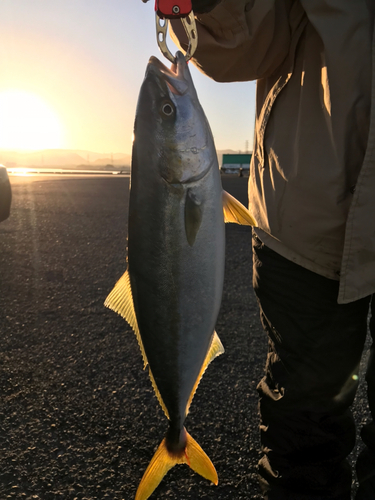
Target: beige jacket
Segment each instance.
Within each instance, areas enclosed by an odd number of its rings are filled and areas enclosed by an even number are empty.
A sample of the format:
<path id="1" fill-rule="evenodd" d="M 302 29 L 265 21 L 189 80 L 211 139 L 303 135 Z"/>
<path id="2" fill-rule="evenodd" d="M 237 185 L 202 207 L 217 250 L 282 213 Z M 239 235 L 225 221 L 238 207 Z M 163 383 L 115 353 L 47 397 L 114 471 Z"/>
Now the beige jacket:
<path id="1" fill-rule="evenodd" d="M 217 81 L 225 82 L 257 79 L 257 103 L 255 141 L 249 181 L 249 207 L 258 223 L 257 235 L 270 247 L 290 260 L 326 277 L 340 281 L 338 303 L 347 303 L 375 292 L 375 103 L 375 90 L 373 36 L 375 0 L 225 0 L 209 14 L 198 16 L 198 48 L 193 62 L 206 74 Z M 178 23 L 173 26 L 184 48 L 183 34 Z"/>

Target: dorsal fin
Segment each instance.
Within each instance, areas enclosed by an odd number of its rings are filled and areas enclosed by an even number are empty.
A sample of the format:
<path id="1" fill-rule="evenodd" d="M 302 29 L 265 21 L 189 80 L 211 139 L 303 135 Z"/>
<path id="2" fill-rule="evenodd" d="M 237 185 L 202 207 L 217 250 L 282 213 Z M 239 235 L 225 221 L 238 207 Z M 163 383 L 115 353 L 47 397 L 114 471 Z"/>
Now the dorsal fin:
<path id="1" fill-rule="evenodd" d="M 143 344 L 140 333 L 136 316 L 133 299 L 129 274 L 128 269 L 118 281 L 113 289 L 105 300 L 104 305 L 120 315 L 127 321 L 135 333 L 142 355 L 144 363 L 144 369 L 148 365 L 148 361 Z M 152 385 L 158 400 L 168 419 L 169 417 L 168 411 L 163 401 L 150 368 L 149 369 L 149 374 Z"/>
<path id="2" fill-rule="evenodd" d="M 117 313 L 125 319 L 134 331 L 141 350 L 144 363 L 144 368 L 147 366 L 148 362 L 140 334 L 134 306 L 129 273 L 128 274 L 128 269 L 117 282 L 115 286 L 106 299 L 104 303 L 105 306 Z"/>
<path id="3" fill-rule="evenodd" d="M 208 351 L 205 359 L 197 379 L 195 383 L 189 398 L 186 408 L 185 414 L 187 415 L 189 411 L 189 408 L 198 386 L 201 379 L 209 364 L 218 356 L 224 353 L 224 348 L 215 330 L 214 332 L 210 347 Z"/>
<path id="4" fill-rule="evenodd" d="M 256 222 L 246 207 L 235 198 L 227 192 L 224 189 L 222 194 L 223 200 L 223 204 L 224 220 L 226 223 L 230 222 L 239 224 L 244 225 L 257 226 Z"/>

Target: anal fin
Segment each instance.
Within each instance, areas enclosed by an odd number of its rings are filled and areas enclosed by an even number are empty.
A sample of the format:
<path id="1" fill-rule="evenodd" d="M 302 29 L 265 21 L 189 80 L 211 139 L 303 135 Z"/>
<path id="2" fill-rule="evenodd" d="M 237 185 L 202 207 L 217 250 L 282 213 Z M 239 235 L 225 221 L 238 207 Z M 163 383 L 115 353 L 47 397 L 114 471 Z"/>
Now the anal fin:
<path id="1" fill-rule="evenodd" d="M 149 366 L 149 376 L 152 383 L 153 388 L 156 396 L 158 400 L 160 405 L 164 412 L 167 418 L 170 419 L 169 413 L 167 408 L 163 400 L 151 370 Z"/>
<path id="2" fill-rule="evenodd" d="M 209 364 L 218 356 L 224 353 L 225 351 L 218 334 L 214 331 L 211 343 L 205 359 L 191 393 L 186 407 L 186 415 L 187 415 L 192 401 L 200 381 Z"/>

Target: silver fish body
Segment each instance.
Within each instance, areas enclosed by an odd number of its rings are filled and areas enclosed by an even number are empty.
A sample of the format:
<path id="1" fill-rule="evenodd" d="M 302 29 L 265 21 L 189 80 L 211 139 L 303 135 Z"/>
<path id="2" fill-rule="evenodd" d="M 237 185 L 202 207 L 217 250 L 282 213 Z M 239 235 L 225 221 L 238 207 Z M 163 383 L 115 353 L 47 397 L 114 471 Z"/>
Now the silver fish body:
<path id="1" fill-rule="evenodd" d="M 243 206 L 222 189 L 215 147 L 210 127 L 198 99 L 186 61 L 182 53 L 177 52 L 175 66 L 170 70 L 154 57 L 150 59 L 140 92 L 135 119 L 129 208 L 128 247 L 128 269 L 107 298 L 105 305 L 124 317 L 136 333 L 145 364 L 149 366 L 150 377 L 157 397 L 169 420 L 169 429 L 143 476 L 136 495 L 136 500 L 147 500 L 168 470 L 178 463 L 186 463 L 199 474 L 217 484 L 217 474 L 209 458 L 184 428 L 184 421 L 198 384 L 209 363 L 224 350 L 214 329 L 220 307 L 224 279 L 225 237 L 224 221 L 253 224 L 254 220 Z"/>
<path id="2" fill-rule="evenodd" d="M 128 268 L 137 320 L 149 366 L 168 413 L 172 426 L 181 431 L 191 394 L 210 346 L 221 301 L 224 274 L 225 240 L 221 182 L 216 153 L 210 128 L 198 100 L 188 68 L 183 58 L 179 56 L 177 74 L 173 75 L 155 59 L 151 59 L 140 94 L 136 117 L 129 213 Z"/>

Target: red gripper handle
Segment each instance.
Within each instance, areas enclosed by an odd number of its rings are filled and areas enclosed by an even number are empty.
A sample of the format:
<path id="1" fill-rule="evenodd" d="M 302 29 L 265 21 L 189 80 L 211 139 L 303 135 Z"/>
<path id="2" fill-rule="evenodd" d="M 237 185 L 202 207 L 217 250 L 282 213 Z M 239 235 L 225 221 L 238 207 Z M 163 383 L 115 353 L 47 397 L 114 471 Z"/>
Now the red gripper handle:
<path id="1" fill-rule="evenodd" d="M 179 18 L 188 16 L 192 10 L 192 0 L 155 0 L 155 10 L 160 17 L 170 19 Z"/>

